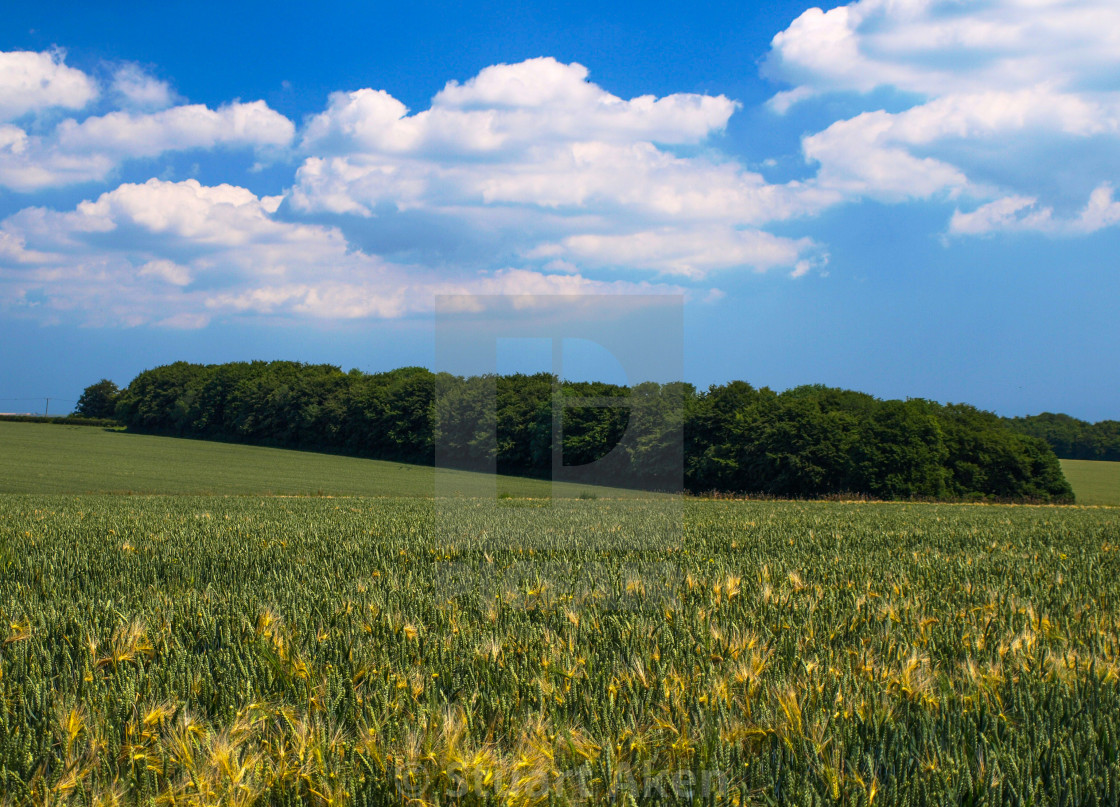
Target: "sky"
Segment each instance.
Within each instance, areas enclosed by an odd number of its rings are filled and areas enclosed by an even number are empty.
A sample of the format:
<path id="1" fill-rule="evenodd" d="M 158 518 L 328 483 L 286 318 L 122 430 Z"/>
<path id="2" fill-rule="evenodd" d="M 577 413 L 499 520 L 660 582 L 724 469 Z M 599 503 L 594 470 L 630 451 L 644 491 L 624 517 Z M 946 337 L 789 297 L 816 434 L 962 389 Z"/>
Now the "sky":
<path id="1" fill-rule="evenodd" d="M 123 386 L 142 370 L 169 362 L 289 359 L 375 372 L 408 365 L 437 366 L 436 322 L 440 299 L 598 299 L 596 323 L 660 298 L 684 308 L 679 375 L 701 388 L 735 379 L 777 389 L 819 383 L 893 397 L 965 402 L 1009 416 L 1059 410 L 1091 421 L 1120 418 L 1120 11 L 1114 0 L 860 0 L 817 7 L 804 2 L 682 4 L 573 2 L 367 4 L 65 3 L 46 1 L 8 7 L 0 26 L 0 411 L 68 411 L 86 386 L 106 376 Z M 525 351 L 505 351 L 501 370 L 544 370 L 539 306 L 520 304 L 464 317 L 463 328 L 509 324 L 503 334 L 532 334 Z M 614 379 L 619 369 L 570 330 L 564 375 Z M 620 315 L 617 326 L 641 344 L 644 337 Z"/>

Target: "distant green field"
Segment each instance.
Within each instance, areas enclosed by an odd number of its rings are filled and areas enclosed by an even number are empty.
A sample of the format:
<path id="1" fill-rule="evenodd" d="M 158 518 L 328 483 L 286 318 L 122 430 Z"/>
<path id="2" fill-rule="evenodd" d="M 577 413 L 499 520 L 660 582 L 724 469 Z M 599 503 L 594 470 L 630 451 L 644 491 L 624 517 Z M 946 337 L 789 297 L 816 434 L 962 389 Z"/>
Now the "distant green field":
<path id="1" fill-rule="evenodd" d="M 290 450 L 134 434 L 94 427 L 0 422 L 0 493 L 140 493 L 249 495 L 258 494 L 385 496 L 432 496 L 434 489 L 434 471 L 430 467 Z M 583 486 L 557 485 L 555 492 L 549 482 L 509 477 L 497 477 L 497 492 L 522 497 L 557 495 L 574 496 L 591 489 Z M 467 495 L 485 495 L 494 478 L 479 474 L 447 472 L 440 489 Z M 612 493 L 611 489 L 595 489 L 597 493 Z"/>
<path id="2" fill-rule="evenodd" d="M 1078 504 L 1120 506 L 1120 462 L 1087 461 L 1083 460 L 1060 460 L 1063 472 L 1074 489 Z"/>
<path id="3" fill-rule="evenodd" d="M 430 496 L 434 489 L 433 469 L 427 467 L 300 451 L 133 434 L 96 427 L 0 422 L 0 493 L 140 493 L 248 495 L 257 494 L 387 496 Z M 1075 490 L 1078 504 L 1120 506 L 1120 463 L 1061 460 L 1063 471 Z M 552 487 L 546 482 L 498 476 L 497 491 L 516 496 L 549 496 Z M 466 473 L 450 473 L 450 487 L 467 495 L 484 494 L 489 477 Z M 557 485 L 558 495 L 578 495 L 590 488 Z M 598 494 L 625 492 L 596 489 Z"/>

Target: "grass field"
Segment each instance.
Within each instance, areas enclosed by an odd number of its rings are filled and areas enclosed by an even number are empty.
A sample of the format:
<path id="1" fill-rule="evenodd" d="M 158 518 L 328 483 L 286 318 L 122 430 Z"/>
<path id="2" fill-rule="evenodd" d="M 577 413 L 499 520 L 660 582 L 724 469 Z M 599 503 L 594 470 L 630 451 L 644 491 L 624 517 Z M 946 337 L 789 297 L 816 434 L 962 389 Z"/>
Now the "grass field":
<path id="1" fill-rule="evenodd" d="M 419 466 L 289 450 L 132 434 L 94 427 L 0 422 L 0 493 L 117 493 L 254 495 L 259 494 L 381 496 L 428 496 L 434 491 L 433 469 Z M 1061 460 L 1063 470 L 1074 489 L 1079 504 L 1120 506 L 1120 463 Z M 577 496 L 589 490 L 581 486 L 557 485 L 555 491 L 549 483 L 510 477 L 498 477 L 498 491 L 515 496 L 538 497 L 551 495 Z M 467 494 L 485 495 L 489 477 L 449 473 L 449 487 Z M 596 495 L 634 495 L 625 491 L 595 489 Z"/>
<path id="2" fill-rule="evenodd" d="M 1061 460 L 1063 472 L 1075 491 L 1076 499 L 1079 504 L 1120 506 L 1120 462 L 1105 462 L 1074 460 Z"/>
<path id="3" fill-rule="evenodd" d="M 110 493 L 254 495 L 259 494 L 381 496 L 431 496 L 435 488 L 433 468 L 308 452 L 134 434 L 94 427 L 0 422 L 0 493 Z M 498 493 L 529 497 L 581 495 L 586 487 L 550 483 L 511 477 L 497 477 Z M 466 495 L 486 495 L 486 484 L 493 485 L 493 476 L 442 471 L 441 490 L 459 491 Z M 597 489 L 603 495 L 633 495 L 624 491 Z"/>

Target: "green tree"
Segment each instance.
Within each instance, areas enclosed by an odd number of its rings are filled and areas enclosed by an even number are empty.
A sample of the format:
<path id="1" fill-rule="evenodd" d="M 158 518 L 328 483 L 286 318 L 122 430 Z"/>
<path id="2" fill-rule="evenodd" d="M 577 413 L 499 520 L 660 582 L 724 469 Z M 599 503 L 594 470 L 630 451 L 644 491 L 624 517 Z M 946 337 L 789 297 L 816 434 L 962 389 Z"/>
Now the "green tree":
<path id="1" fill-rule="evenodd" d="M 100 381 L 86 388 L 77 403 L 76 413 L 84 417 L 97 418 L 114 418 L 116 404 L 120 391 L 117 385 L 109 379 L 101 379 Z"/>
<path id="2" fill-rule="evenodd" d="M 817 385 L 802 386 L 780 393 L 736 380 L 701 392 L 686 384 L 639 384 L 633 388 L 596 382 L 562 382 L 550 374 L 458 377 L 414 366 L 372 375 L 324 364 L 254 361 L 203 366 L 181 362 L 144 371 L 120 392 L 106 379 L 87 390 L 78 409 L 83 414 L 114 412 L 131 430 L 326 451 L 431 465 L 438 443 L 442 462 L 465 468 L 549 477 L 554 454 L 553 413 L 560 417 L 564 478 L 667 490 L 680 488 L 683 455 L 685 488 L 694 491 L 732 491 L 804 498 L 850 492 L 885 498 L 938 497 L 1068 501 L 1073 495 L 1050 446 L 1057 445 L 1087 458 L 1106 459 L 1120 449 L 1120 422 L 1089 424 L 1059 414 L 1009 421 L 964 405 L 942 405 L 928 401 L 881 401 L 867 394 Z"/>
<path id="3" fill-rule="evenodd" d="M 945 495 L 949 475 L 946 466 L 948 454 L 939 422 L 930 410 L 934 407 L 922 400 L 890 400 L 879 403 L 862 429 L 854 454 L 857 490 L 882 498 L 940 497 Z"/>

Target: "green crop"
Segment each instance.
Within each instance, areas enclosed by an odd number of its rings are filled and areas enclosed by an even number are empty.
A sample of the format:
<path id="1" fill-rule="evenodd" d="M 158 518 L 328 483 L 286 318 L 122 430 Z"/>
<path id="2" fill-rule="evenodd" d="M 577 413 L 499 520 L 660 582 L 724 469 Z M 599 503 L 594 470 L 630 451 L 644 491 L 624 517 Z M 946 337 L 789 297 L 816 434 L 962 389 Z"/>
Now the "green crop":
<path id="1" fill-rule="evenodd" d="M 1087 505 L 1120 506 L 1120 462 L 1110 461 L 1070 460 L 1062 459 L 1061 464 L 1063 473 L 1073 486 L 1078 502 Z"/>
<path id="2" fill-rule="evenodd" d="M 9 804 L 526 804 L 615 803 L 938 805 L 1118 804 L 1120 795 L 1120 513 L 1069 508 L 881 504 L 621 501 L 458 500 L 447 510 L 429 500 L 393 499 L 6 496 L 0 499 L 0 788 Z"/>

